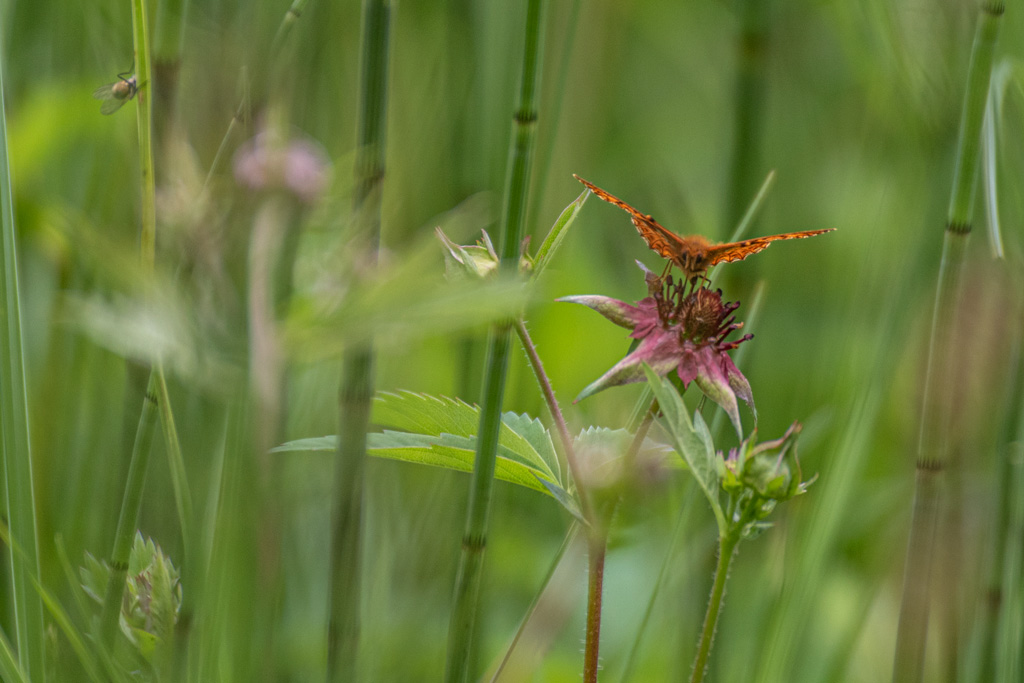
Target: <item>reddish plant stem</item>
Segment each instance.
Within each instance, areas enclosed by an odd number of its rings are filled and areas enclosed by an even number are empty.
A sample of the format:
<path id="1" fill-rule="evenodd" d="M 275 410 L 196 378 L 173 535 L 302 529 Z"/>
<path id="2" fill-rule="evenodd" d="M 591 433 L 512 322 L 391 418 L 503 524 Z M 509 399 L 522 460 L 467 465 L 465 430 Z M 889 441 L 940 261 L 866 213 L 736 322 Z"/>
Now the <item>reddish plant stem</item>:
<path id="1" fill-rule="evenodd" d="M 515 321 L 515 329 L 529 361 L 551 415 L 560 439 L 565 459 L 573 479 L 579 487 L 580 482 L 579 471 L 574 452 L 572 439 L 569 433 L 567 425 L 550 382 L 544 370 L 542 362 L 533 343 L 524 321 L 520 318 Z M 587 501 L 584 492 L 580 490 L 581 505 L 585 516 L 590 520 L 587 510 Z"/>
<path id="2" fill-rule="evenodd" d="M 599 666 L 599 649 L 604 571 L 607 535 L 603 532 L 598 532 L 593 527 L 589 530 L 588 537 L 589 573 L 585 652 L 583 678 L 584 683 L 597 683 Z"/>

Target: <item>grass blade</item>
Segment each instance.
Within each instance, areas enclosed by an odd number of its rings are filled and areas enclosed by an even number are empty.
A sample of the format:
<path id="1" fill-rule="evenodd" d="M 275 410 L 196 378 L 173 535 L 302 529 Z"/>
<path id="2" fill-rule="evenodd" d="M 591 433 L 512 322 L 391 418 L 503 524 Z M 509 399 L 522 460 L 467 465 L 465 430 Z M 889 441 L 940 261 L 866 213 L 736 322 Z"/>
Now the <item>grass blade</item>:
<path id="1" fill-rule="evenodd" d="M 24 344 L 18 276 L 18 261 L 9 158 L 3 80 L 4 63 L 0 62 L 0 235 L 3 269 L 0 279 L 0 375 L 0 443 L 3 460 L 3 477 L 6 488 L 6 515 L 14 543 L 25 551 L 21 557 L 11 552 L 11 594 L 19 665 L 29 679 L 44 679 L 44 644 L 42 603 L 32 589 L 31 579 L 39 574 L 39 558 L 30 429 L 24 354 Z"/>

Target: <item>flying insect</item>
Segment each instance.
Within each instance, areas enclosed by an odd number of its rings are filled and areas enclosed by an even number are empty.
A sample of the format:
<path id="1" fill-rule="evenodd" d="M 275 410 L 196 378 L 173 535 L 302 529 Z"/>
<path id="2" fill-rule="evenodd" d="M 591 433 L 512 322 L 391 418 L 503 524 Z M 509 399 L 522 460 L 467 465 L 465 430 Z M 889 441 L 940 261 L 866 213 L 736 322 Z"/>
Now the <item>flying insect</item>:
<path id="1" fill-rule="evenodd" d="M 136 76 L 129 70 L 118 75 L 118 81 L 101 86 L 94 91 L 93 97 L 103 101 L 100 110 L 103 115 L 109 115 L 114 113 L 135 96 L 139 89 Z"/>

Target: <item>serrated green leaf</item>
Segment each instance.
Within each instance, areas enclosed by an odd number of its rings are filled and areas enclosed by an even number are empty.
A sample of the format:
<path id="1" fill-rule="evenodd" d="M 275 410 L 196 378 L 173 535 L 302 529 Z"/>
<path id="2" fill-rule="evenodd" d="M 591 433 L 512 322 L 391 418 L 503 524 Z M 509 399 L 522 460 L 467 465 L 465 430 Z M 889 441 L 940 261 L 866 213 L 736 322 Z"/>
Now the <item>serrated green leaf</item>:
<path id="1" fill-rule="evenodd" d="M 474 437 L 479 426 L 479 408 L 454 398 L 433 396 L 406 391 L 395 393 L 379 391 L 374 402 L 372 420 L 375 424 L 400 431 L 433 436 L 444 434 L 466 437 Z M 507 412 L 503 417 L 499 437 L 499 449 L 504 449 L 513 454 L 512 458 L 530 466 L 561 485 L 556 458 L 550 437 L 541 422 Z"/>
<path id="2" fill-rule="evenodd" d="M 719 485 L 719 478 L 717 456 L 711 446 L 706 426 L 698 414 L 699 429 L 708 436 L 703 436 L 694 426 L 682 398 L 674 387 L 645 365 L 644 369 L 650 386 L 659 404 L 662 415 L 658 420 L 668 433 L 678 451 L 682 455 L 709 502 L 715 515 L 721 534 L 727 530 L 727 523 L 718 499 Z"/>
<path id="3" fill-rule="evenodd" d="M 609 445 L 620 453 L 625 454 L 635 438 L 635 434 L 626 429 L 615 429 L 591 426 L 585 429 L 574 438 L 574 450 L 578 453 L 585 452 L 598 444 L 605 448 Z M 675 455 L 675 450 L 667 445 L 655 441 L 649 438 L 645 438 L 639 451 L 656 454 L 668 467 L 675 469 L 688 469 L 685 461 Z"/>
<path id="4" fill-rule="evenodd" d="M 439 437 L 390 431 L 368 434 L 367 453 L 374 456 L 464 472 L 472 472 L 475 459 L 475 437 L 460 437 L 446 434 Z M 521 462 L 509 457 L 510 453 L 499 445 L 495 471 L 495 477 L 500 480 L 516 484 L 551 495 L 550 491 L 540 482 L 546 478 L 536 470 Z"/>
<path id="5" fill-rule="evenodd" d="M 396 393 L 386 392 L 378 392 L 374 399 L 371 419 L 374 424 L 408 432 L 437 435 L 443 432 L 461 436 L 470 436 L 475 433 L 478 425 L 478 409 L 457 398 L 438 397 L 406 391 Z"/>
<path id="6" fill-rule="evenodd" d="M 513 412 L 505 412 L 502 417 L 502 421 L 510 430 L 524 439 L 541 459 L 546 467 L 545 469 L 551 480 L 557 481 L 561 478 L 555 475 L 560 469 L 558 459 L 550 433 L 540 420 L 536 418 L 532 418 L 525 414 L 517 414 Z"/>
<path id="7" fill-rule="evenodd" d="M 475 458 L 476 432 L 479 421 L 479 408 L 455 398 L 439 397 L 404 391 L 396 393 L 379 392 L 374 401 L 372 421 L 379 426 L 392 428 L 368 435 L 368 453 L 373 456 L 467 472 L 472 472 Z M 551 495 L 572 513 L 577 514 L 579 509 L 561 481 L 557 457 L 550 434 L 539 420 L 510 412 L 503 415 L 499 439 L 496 478 Z M 334 435 L 295 440 L 274 448 L 272 452 L 336 452 L 338 438 Z"/>
<path id="8" fill-rule="evenodd" d="M 86 551 L 85 556 L 85 565 L 79 568 L 81 587 L 88 596 L 99 604 L 103 603 L 106 586 L 109 576 L 109 570 L 106 565 Z"/>
<path id="9" fill-rule="evenodd" d="M 367 451 L 369 455 L 411 463 L 433 466 L 461 472 L 471 472 L 474 466 L 475 454 L 475 436 L 462 437 L 451 434 L 429 435 L 386 430 L 382 433 L 368 433 Z M 516 484 L 557 497 L 543 482 L 562 489 L 553 478 L 519 459 L 517 454 L 499 444 L 495 477 L 500 480 Z M 337 436 L 325 436 L 292 441 L 275 448 L 272 452 L 318 452 L 335 453 L 337 445 Z"/>

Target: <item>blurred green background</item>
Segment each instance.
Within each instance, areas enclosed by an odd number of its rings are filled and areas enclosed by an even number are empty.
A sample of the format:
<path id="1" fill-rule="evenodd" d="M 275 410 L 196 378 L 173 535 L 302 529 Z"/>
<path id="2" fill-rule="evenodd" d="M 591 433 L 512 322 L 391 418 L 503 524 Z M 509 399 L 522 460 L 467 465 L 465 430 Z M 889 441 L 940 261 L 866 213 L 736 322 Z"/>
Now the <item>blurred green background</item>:
<path id="1" fill-rule="evenodd" d="M 761 436 L 773 439 L 799 419 L 804 472 L 820 474 L 810 493 L 778 511 L 775 528 L 742 548 L 733 573 L 710 671 L 713 681 L 878 681 L 890 674 L 911 498 L 922 377 L 976 5 L 962 2 L 553 2 L 548 5 L 535 166 L 527 227 L 535 246 L 580 188 L 575 172 L 678 231 L 725 241 L 770 169 L 776 182 L 749 236 L 828 227 L 836 233 L 779 245 L 715 275 L 745 321 L 759 282 L 765 293 L 741 367 L 754 389 Z M 131 308 L 140 198 L 134 103 L 105 118 L 90 94 L 132 63 L 130 2 L 8 3 L 3 7 L 5 86 L 17 220 L 44 582 L 69 604 L 72 595 L 53 550 L 58 534 L 72 559 L 109 552 L 127 463 L 122 444 L 132 430 L 122 354 L 144 344 L 122 330 L 144 328 Z M 294 133 L 318 141 L 333 164 L 333 183 L 319 206 L 303 212 L 295 288 L 299 301 L 345 296 L 345 286 L 322 289 L 324 278 L 343 281 L 358 270 L 358 254 L 346 253 L 356 119 L 360 10 L 358 2 L 309 2 L 273 64 L 266 57 L 289 3 L 196 0 L 190 4 L 182 40 L 174 148 L 158 148 L 158 269 L 178 308 L 157 309 L 154 336 L 186 345 L 189 360 L 171 368 L 174 407 L 199 518 L 209 521 L 218 460 L 246 390 L 246 245 L 259 199 L 235 184 L 230 157 L 273 111 Z M 440 224 L 456 242 L 472 243 L 483 227 L 496 239 L 521 43 L 522 3 L 396 2 L 393 14 L 381 282 L 417 262 L 414 288 L 440 287 L 443 260 L 432 229 Z M 980 185 L 962 355 L 963 450 L 950 487 L 952 537 L 943 536 L 928 669 L 941 681 L 966 662 L 989 555 L 996 460 L 1006 446 L 1012 354 L 1018 341 L 1024 153 L 1021 58 L 1024 18 L 1010 6 L 996 56 L 1008 95 L 994 131 L 996 184 L 1007 259 L 993 263 Z M 194 626 L 218 609 L 227 626 L 205 645 L 224 680 L 318 680 L 324 671 L 330 458 L 317 453 L 276 460 L 283 592 L 269 605 L 251 583 L 257 548 L 226 549 L 241 599 L 225 604 L 201 588 L 207 578 L 182 546 L 162 443 L 158 437 L 140 525 L 182 567 L 186 612 Z M 466 476 L 393 462 L 371 462 L 368 474 L 363 661 L 366 681 L 438 680 L 466 502 Z M 622 502 L 606 571 L 602 657 L 605 680 L 620 680 L 631 648 L 639 642 L 631 680 L 678 680 L 689 672 L 714 560 L 714 519 L 679 475 Z M 573 406 L 570 400 L 626 353 L 626 333 L 585 308 L 552 302 L 559 295 L 602 294 L 633 302 L 647 293 L 635 260 L 660 268 L 621 210 L 591 198 L 541 284 L 527 321 L 572 428 L 625 426 L 640 386 L 609 390 Z M 482 601 L 480 671 L 500 656 L 542 582 L 570 520 L 545 496 L 497 484 Z M 379 336 L 378 388 L 477 398 L 485 328 L 440 335 L 433 333 Z M 576 549 L 568 557 L 506 680 L 575 680 L 581 669 L 586 567 Z M 336 433 L 338 358 L 297 354 L 290 368 L 286 439 Z M 513 355 L 505 408 L 548 419 L 524 356 Z M 638 626 L 671 546 L 669 570 L 641 638 Z M 272 649 L 253 651 L 247 619 L 273 633 Z M 240 101 L 249 115 L 224 139 Z M 400 289 L 391 292 L 395 317 L 406 315 Z M 58 643 L 57 656 L 72 677 L 74 660 Z M 743 139 L 736 135 L 739 106 L 749 119 Z M 677 544 L 671 545 L 680 509 L 687 510 Z M 212 166 L 208 198 L 198 198 Z M 719 448 L 736 445 L 723 430 Z"/>

